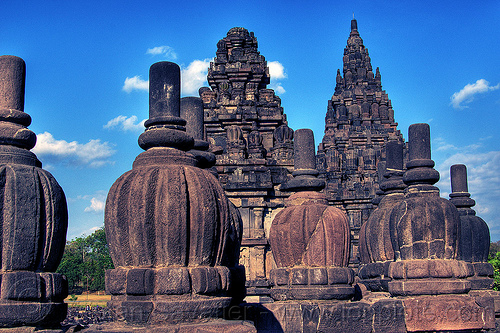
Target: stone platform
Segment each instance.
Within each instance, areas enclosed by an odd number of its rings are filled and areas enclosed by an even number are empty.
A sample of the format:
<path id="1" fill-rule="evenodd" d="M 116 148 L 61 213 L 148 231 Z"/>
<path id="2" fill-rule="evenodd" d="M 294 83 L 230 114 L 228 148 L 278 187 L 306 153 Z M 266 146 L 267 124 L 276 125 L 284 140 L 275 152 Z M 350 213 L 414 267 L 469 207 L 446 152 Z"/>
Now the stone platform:
<path id="1" fill-rule="evenodd" d="M 128 325 L 120 323 L 108 323 L 100 325 L 94 325 L 91 327 L 79 332 L 86 333 L 157 333 L 237 333 L 256 333 L 257 331 L 253 324 L 247 321 L 229 321 L 221 319 L 214 319 L 206 321 L 194 323 L 178 324 L 152 325 L 146 326 L 132 325 Z"/>
<path id="2" fill-rule="evenodd" d="M 377 293 L 378 295 L 369 295 L 362 301 L 353 302 L 345 301 L 285 301 L 266 304 L 255 304 L 242 308 L 241 312 L 246 318 L 254 321 L 257 332 L 269 333 L 286 332 L 346 332 L 361 333 L 392 332 L 420 332 L 424 331 L 443 332 L 453 331 L 466 332 L 480 332 L 484 330 L 495 328 L 495 315 L 493 297 L 473 297 L 466 295 L 449 295 L 404 297 L 391 298 L 388 293 Z"/>

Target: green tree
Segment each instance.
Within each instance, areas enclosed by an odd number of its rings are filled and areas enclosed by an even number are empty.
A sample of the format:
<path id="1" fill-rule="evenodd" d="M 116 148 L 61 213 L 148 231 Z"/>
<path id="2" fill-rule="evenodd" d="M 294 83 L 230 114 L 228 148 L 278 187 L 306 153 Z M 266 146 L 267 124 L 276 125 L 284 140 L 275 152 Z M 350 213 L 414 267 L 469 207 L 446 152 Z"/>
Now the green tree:
<path id="1" fill-rule="evenodd" d="M 97 230 L 92 234 L 88 236 L 78 237 L 66 243 L 65 250 L 57 272 L 67 276 L 70 293 L 75 292 L 79 289 L 94 291 L 105 289 L 105 280 L 104 278 L 106 269 L 113 269 L 113 264 L 109 252 L 104 229 L 102 228 Z"/>

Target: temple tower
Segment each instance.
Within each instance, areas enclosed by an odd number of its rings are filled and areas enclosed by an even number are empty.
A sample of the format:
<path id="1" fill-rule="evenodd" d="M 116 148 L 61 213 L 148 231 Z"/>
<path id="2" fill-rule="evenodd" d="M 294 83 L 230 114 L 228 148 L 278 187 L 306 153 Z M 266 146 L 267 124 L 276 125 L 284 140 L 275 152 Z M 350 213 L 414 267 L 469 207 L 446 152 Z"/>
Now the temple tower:
<path id="1" fill-rule="evenodd" d="M 351 264 L 358 264 L 358 235 L 362 224 L 366 222 L 373 208 L 372 201 L 376 196 L 378 188 L 377 166 L 380 161 L 385 159 L 384 148 L 387 141 L 395 141 L 403 143 L 403 138 L 394 119 L 394 112 L 388 95 L 382 88 L 379 67 L 374 73 L 368 51 L 364 45 L 357 28 L 357 21 L 353 19 L 351 23 L 351 29 L 343 57 L 343 75 L 337 70 L 335 92 L 329 101 L 325 121 L 325 133 L 321 144 L 318 149 L 318 168 L 327 184 L 325 190 L 329 204 L 346 209 L 353 234 L 351 257 Z"/>
<path id="2" fill-rule="evenodd" d="M 211 150 L 217 155 L 216 166 L 220 181 L 228 197 L 239 210 L 243 221 L 243 237 L 240 261 L 246 268 L 248 293 L 268 293 L 267 279 L 274 262 L 271 257 L 269 244 L 267 240 L 272 219 L 284 205 L 284 201 L 289 194 L 281 192 L 279 185 L 289 180 L 293 169 L 293 131 L 288 127 L 280 99 L 272 89 L 267 89 L 270 79 L 269 70 L 265 57 L 259 54 L 257 40 L 253 33 L 243 28 L 236 27 L 229 30 L 226 36 L 217 43 L 216 57 L 209 67 L 207 80 L 210 87 L 202 87 L 199 92 L 203 102 L 206 139 L 211 145 Z"/>

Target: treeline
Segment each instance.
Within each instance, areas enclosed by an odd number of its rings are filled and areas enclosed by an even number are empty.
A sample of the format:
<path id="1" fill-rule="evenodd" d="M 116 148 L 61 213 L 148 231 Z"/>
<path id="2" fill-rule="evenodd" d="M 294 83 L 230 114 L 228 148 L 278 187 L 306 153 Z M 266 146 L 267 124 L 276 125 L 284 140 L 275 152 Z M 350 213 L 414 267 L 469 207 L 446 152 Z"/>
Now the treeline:
<path id="1" fill-rule="evenodd" d="M 84 291 L 96 291 L 105 289 L 105 269 L 113 269 L 113 264 L 110 256 L 104 228 L 97 230 L 89 236 L 78 237 L 66 243 L 65 250 L 60 264 L 56 272 L 66 275 L 68 282 L 70 294 L 78 294 Z"/>

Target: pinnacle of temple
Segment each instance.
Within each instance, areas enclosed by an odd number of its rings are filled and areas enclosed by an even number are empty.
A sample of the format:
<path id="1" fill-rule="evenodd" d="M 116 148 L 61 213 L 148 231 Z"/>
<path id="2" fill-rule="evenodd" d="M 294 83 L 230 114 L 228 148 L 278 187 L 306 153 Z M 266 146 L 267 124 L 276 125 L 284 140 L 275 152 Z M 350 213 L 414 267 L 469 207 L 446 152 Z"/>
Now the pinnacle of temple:
<path id="1" fill-rule="evenodd" d="M 253 33 L 244 28 L 236 27 L 229 30 L 226 37 L 222 38 L 217 44 L 216 57 L 209 67 L 207 78 L 210 88 L 202 87 L 199 92 L 204 104 L 206 133 L 208 138 L 213 138 L 216 145 L 222 147 L 226 153 L 227 136 L 226 131 L 231 125 L 237 125 L 242 131 L 243 138 L 246 139 L 248 134 L 257 128 L 262 136 L 263 147 L 268 151 L 273 147 L 273 131 L 282 124 L 286 124 L 286 117 L 281 106 L 281 101 L 272 89 L 267 89 L 270 79 L 269 71 L 265 57 L 260 54 L 256 38 Z"/>
<path id="2" fill-rule="evenodd" d="M 343 55 L 343 73 L 337 69 L 335 91 L 328 104 L 325 122 L 325 134 L 318 150 L 318 166 L 321 176 L 325 178 L 327 185 L 325 189 L 330 204 L 344 208 L 349 216 L 354 234 L 353 239 L 353 254 L 352 261 L 357 262 L 357 235 L 362 224 L 366 222 L 373 208 L 372 201 L 376 196 L 378 188 L 377 166 L 380 162 L 385 160 L 385 144 L 389 141 L 405 142 L 394 120 L 394 113 L 391 102 L 386 92 L 382 89 L 380 72 L 377 67 L 374 74 L 368 50 L 364 45 L 357 26 L 357 22 L 354 18 L 351 22 L 351 29 Z"/>
<path id="3" fill-rule="evenodd" d="M 343 77 L 338 69 L 337 71 L 335 92 L 328 104 L 328 110 L 326 118 L 327 129 L 332 126 L 335 128 L 343 128 L 340 125 L 369 127 L 375 124 L 383 124 L 382 127 L 396 129 L 397 123 L 394 122 L 394 113 L 391 102 L 386 92 L 382 89 L 381 80 L 381 76 L 378 66 L 373 73 L 373 70 L 368 50 L 364 45 L 357 28 L 357 22 L 354 18 L 351 22 L 351 31 L 344 50 L 343 63 Z"/>

